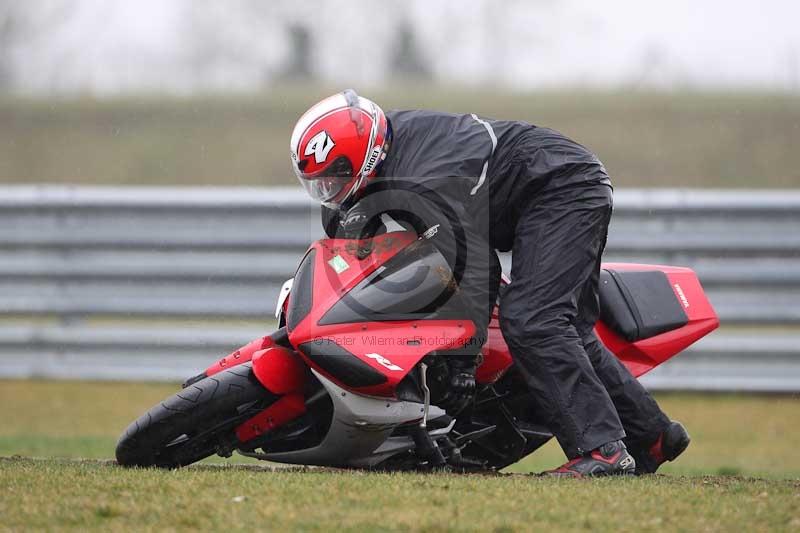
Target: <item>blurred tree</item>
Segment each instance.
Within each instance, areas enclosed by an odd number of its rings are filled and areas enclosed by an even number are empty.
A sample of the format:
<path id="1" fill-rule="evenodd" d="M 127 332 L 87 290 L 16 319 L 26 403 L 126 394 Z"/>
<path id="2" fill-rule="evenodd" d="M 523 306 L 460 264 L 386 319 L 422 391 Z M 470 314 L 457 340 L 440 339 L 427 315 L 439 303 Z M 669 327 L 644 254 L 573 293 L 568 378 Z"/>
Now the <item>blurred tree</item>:
<path id="1" fill-rule="evenodd" d="M 24 34 L 27 22 L 25 10 L 22 3 L 11 0 L 0 0 L 0 91 L 10 90 L 14 83 L 13 57 L 18 43 Z"/>
<path id="2" fill-rule="evenodd" d="M 411 25 L 407 22 L 402 22 L 399 27 L 397 41 L 391 53 L 390 62 L 390 71 L 393 76 L 404 79 L 413 78 L 417 80 L 431 80 L 431 70 L 426 59 L 417 46 L 414 32 Z"/>
<path id="3" fill-rule="evenodd" d="M 230 0 L 225 2 L 184 2 L 185 52 L 190 67 L 193 85 L 204 88 L 219 89 L 251 88 L 266 85 L 277 67 L 276 57 L 280 55 L 276 50 L 280 36 L 282 23 L 278 4 L 253 0 Z"/>
<path id="4" fill-rule="evenodd" d="M 671 53 L 664 45 L 653 42 L 646 46 L 642 52 L 638 67 L 634 72 L 629 83 L 631 88 L 638 89 L 649 87 L 671 87 L 680 86 L 685 88 L 692 86 L 692 78 L 687 69 L 683 68 L 680 58 Z"/>
<path id="5" fill-rule="evenodd" d="M 42 39 L 47 39 L 56 31 L 69 21 L 70 16 L 74 11 L 73 0 L 40 0 L 36 2 L 25 2 L 17 0 L 0 0 L 0 91 L 8 91 L 16 88 L 18 71 L 17 54 L 22 46 L 29 46 Z"/>
<path id="6" fill-rule="evenodd" d="M 787 65 L 787 85 L 789 90 L 795 92 L 800 91 L 800 54 L 797 47 L 790 46 L 788 50 L 786 59 Z"/>
<path id="7" fill-rule="evenodd" d="M 306 80 L 311 78 L 312 70 L 311 60 L 312 52 L 312 39 L 308 28 L 299 24 L 290 24 L 287 30 L 289 45 L 289 54 L 285 65 L 282 70 L 278 75 L 279 78 L 289 80 Z"/>

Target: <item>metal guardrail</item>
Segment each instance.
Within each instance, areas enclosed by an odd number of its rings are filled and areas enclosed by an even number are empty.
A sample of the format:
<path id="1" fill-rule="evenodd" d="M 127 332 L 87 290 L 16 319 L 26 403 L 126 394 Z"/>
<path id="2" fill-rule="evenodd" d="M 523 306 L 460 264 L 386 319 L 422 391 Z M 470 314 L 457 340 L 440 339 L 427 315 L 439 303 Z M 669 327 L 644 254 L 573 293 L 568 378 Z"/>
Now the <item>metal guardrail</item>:
<path id="1" fill-rule="evenodd" d="M 210 332 L 178 325 L 154 328 L 140 323 L 199 317 L 223 317 L 235 320 L 269 319 L 280 284 L 291 275 L 307 244 L 321 235 L 318 210 L 298 189 L 164 188 L 123 188 L 44 186 L 0 186 L 0 376 L 30 376 L 179 379 L 261 332 L 229 328 Z M 790 330 L 800 324 L 800 191 L 623 190 L 617 192 L 606 260 L 674 264 L 696 269 L 725 325 L 781 325 Z M 652 387 L 771 390 L 800 390 L 800 336 L 781 335 L 779 344 L 769 335 L 740 337 L 717 333 L 654 373 L 647 381 Z M 115 325 L 135 316 L 137 326 L 89 327 L 84 319 L 116 316 Z"/>
<path id="2" fill-rule="evenodd" d="M 234 327 L 213 329 L 201 328 L 178 329 L 156 325 L 151 327 L 110 327 L 17 325 L 0 327 L 0 376 L 8 378 L 31 378 L 126 380 L 160 380 L 181 381 L 205 368 L 236 347 L 265 333 L 263 329 Z M 798 335 L 782 334 L 766 336 L 749 333 L 729 333 L 724 335 L 713 335 L 700 341 L 684 353 L 645 376 L 642 381 L 651 389 L 686 390 L 739 390 L 772 392 L 800 390 Z"/>

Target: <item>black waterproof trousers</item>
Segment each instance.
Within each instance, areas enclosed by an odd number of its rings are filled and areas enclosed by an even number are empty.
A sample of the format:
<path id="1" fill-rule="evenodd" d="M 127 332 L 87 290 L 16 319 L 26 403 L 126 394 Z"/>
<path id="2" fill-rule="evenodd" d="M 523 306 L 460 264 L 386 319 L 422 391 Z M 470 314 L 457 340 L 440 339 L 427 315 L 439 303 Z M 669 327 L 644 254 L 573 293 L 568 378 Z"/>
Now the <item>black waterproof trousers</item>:
<path id="1" fill-rule="evenodd" d="M 670 422 L 652 397 L 615 356 L 608 351 L 594 334 L 593 327 L 599 315 L 598 285 L 601 256 L 605 246 L 612 209 L 612 188 L 604 183 L 585 183 L 564 189 L 543 192 L 522 211 L 517 225 L 513 250 L 511 281 L 501 296 L 501 328 L 512 354 L 549 426 L 568 458 L 578 457 L 606 443 L 624 438 L 629 446 L 645 446 L 654 441 Z"/>

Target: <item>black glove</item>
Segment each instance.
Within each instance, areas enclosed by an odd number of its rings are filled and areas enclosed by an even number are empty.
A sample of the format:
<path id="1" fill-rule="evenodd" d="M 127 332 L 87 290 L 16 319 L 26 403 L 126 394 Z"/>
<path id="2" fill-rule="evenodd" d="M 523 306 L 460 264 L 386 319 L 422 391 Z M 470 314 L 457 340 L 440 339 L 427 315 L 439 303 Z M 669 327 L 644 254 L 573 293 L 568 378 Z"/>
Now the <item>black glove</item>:
<path id="1" fill-rule="evenodd" d="M 358 202 L 351 208 L 345 212 L 341 213 L 339 217 L 339 229 L 341 237 L 346 238 L 369 239 L 386 231 L 382 221 L 380 212 L 372 212 L 369 205 L 365 205 L 366 202 Z"/>
<path id="2" fill-rule="evenodd" d="M 445 392 L 439 403 L 450 415 L 455 415 L 459 413 L 472 403 L 475 395 L 476 387 L 475 375 L 476 369 L 476 363 L 473 357 L 450 356 L 447 360 L 449 374 L 449 378 Z"/>

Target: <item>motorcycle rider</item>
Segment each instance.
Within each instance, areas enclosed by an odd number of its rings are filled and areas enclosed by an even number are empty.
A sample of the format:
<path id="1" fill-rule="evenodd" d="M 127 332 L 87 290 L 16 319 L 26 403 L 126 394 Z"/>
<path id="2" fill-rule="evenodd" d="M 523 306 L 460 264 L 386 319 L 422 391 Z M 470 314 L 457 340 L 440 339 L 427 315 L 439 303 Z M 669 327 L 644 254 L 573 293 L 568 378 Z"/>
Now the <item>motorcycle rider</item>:
<path id="1" fill-rule="evenodd" d="M 473 341 L 448 351 L 449 391 L 443 406 L 456 413 L 471 401 L 475 388 L 475 371 L 497 293 L 501 267 L 495 250 L 513 251 L 511 281 L 500 298 L 500 324 L 504 338 L 537 406 L 543 413 L 569 461 L 548 474 L 570 476 L 652 473 L 665 461 L 675 459 L 689 444 L 689 437 L 681 424 L 669 420 L 646 390 L 597 338 L 592 328 L 599 315 L 598 286 L 600 263 L 612 210 L 612 186 L 605 168 L 593 153 L 558 132 L 519 121 L 496 120 L 424 110 L 396 110 L 385 113 L 375 103 L 348 90 L 318 102 L 299 118 L 291 137 L 291 157 L 296 176 L 311 197 L 323 204 L 322 223 L 329 237 L 369 235 L 386 213 L 427 235 L 451 265 L 458 281 L 458 292 L 476 327 Z"/>

